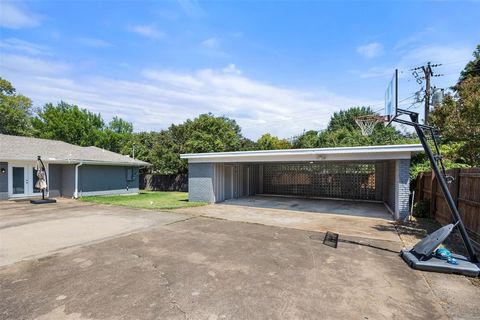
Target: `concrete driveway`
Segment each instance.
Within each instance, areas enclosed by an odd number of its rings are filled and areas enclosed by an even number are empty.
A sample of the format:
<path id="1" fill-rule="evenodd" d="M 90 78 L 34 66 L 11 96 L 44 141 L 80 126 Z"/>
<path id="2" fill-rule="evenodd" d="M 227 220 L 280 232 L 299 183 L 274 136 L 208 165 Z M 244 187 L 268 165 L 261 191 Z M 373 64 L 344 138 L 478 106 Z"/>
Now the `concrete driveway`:
<path id="1" fill-rule="evenodd" d="M 10 264 L 25 259 L 39 257 L 47 255 L 58 250 L 102 240 L 150 227 L 159 224 L 165 224 L 184 219 L 189 216 L 179 213 L 160 213 L 153 211 L 132 209 L 119 207 L 96 205 L 74 200 L 59 199 L 57 204 L 32 205 L 27 201 L 14 202 L 10 201 L 0 201 L 0 266 Z"/>
<path id="2" fill-rule="evenodd" d="M 383 204 L 379 203 L 335 200 L 322 200 L 289 198 L 269 196 L 255 196 L 251 197 L 230 200 L 217 204 L 194 208 L 186 208 L 175 211 L 200 216 L 252 223 L 320 232 L 329 231 L 350 236 L 399 242 L 399 238 L 391 215 Z"/>
<path id="3" fill-rule="evenodd" d="M 409 268 L 397 254 L 402 245 L 398 237 L 396 241 L 342 235 L 337 249 L 321 244 L 325 234 L 320 232 L 226 220 L 174 212 L 159 212 L 127 209 L 74 202 L 61 204 L 73 212 L 72 206 L 78 206 L 75 217 L 91 216 L 130 219 L 134 228 L 121 223 L 116 234 L 110 232 L 80 245 L 74 245 L 67 250 L 54 250 L 40 258 L 25 260 L 0 268 L 0 319 L 257 319 L 444 319 L 451 318 L 476 319 L 480 313 L 480 307 L 474 302 L 480 294 L 480 288 L 472 286 L 464 277 L 436 274 L 432 277 Z M 59 213 L 44 208 L 45 212 L 29 218 L 23 212 L 12 210 L 7 216 L 10 222 L 2 231 L 28 224 L 53 221 Z M 357 217 L 357 223 L 362 224 L 364 217 Z M 64 227 L 74 229 L 77 221 L 69 221 L 75 225 Z M 141 225 L 136 219 L 144 219 Z"/>

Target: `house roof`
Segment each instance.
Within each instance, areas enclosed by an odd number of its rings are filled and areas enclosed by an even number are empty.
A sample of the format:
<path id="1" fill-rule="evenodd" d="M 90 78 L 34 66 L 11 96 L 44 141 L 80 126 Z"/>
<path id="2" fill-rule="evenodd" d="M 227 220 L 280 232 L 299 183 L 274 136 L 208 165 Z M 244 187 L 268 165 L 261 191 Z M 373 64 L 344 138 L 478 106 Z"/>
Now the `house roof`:
<path id="1" fill-rule="evenodd" d="M 131 158 L 127 156 L 101 149 L 93 146 L 85 147 L 74 145 L 61 141 L 9 135 L 0 134 L 0 161 L 35 161 L 39 155 L 44 162 L 55 163 L 71 163 L 88 162 L 94 164 L 126 165 L 139 166 L 146 166 L 150 165 L 149 163 Z"/>
<path id="2" fill-rule="evenodd" d="M 371 146 L 349 147 L 321 148 L 297 149 L 268 150 L 252 151 L 226 152 L 181 154 L 181 159 L 188 159 L 190 163 L 205 162 L 250 162 L 309 161 L 332 160 L 336 161 L 347 160 L 377 160 L 400 159 L 410 159 L 412 153 L 423 152 L 423 147 L 419 144 L 410 144 L 406 145 L 393 145 Z"/>

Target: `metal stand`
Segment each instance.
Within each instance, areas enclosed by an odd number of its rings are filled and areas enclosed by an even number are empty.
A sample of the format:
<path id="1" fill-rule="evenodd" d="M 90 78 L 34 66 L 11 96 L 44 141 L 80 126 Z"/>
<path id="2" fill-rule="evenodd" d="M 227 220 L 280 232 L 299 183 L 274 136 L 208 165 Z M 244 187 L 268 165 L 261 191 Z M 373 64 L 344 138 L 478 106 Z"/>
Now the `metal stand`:
<path id="1" fill-rule="evenodd" d="M 42 189 L 42 199 L 34 200 L 30 200 L 30 203 L 33 204 L 41 204 L 52 203 L 56 203 L 56 200 L 54 199 L 48 199 L 50 198 L 45 199 L 45 189 Z M 42 160 L 40 156 L 38 156 L 37 160 L 41 163 L 43 172 L 46 172 L 46 169 Z M 48 188 L 48 180 L 46 175 L 45 174 L 45 178 Z"/>
<path id="2" fill-rule="evenodd" d="M 413 268 L 420 270 L 462 274 L 469 276 L 480 276 L 480 266 L 479 261 L 457 208 L 455 203 L 448 188 L 447 181 L 451 181 L 452 177 L 447 176 L 438 145 L 437 140 L 437 133 L 434 127 L 426 125 L 418 124 L 418 113 L 412 112 L 407 110 L 397 109 L 397 115 L 410 115 L 410 121 L 395 118 L 393 121 L 414 127 L 424 149 L 429 159 L 432 168 L 441 188 L 452 215 L 455 224 L 450 224 L 439 229 L 420 241 L 410 250 L 402 250 L 400 254 L 407 263 Z M 458 262 L 457 265 L 447 263 L 447 261 L 436 258 L 433 254 L 434 250 L 448 237 L 456 226 L 459 230 L 468 253 L 469 259 L 459 255 L 454 255 Z M 428 143 L 424 130 L 428 130 L 432 137 L 434 143 L 436 154 L 433 153 Z M 441 167 L 440 171 L 438 163 Z"/>

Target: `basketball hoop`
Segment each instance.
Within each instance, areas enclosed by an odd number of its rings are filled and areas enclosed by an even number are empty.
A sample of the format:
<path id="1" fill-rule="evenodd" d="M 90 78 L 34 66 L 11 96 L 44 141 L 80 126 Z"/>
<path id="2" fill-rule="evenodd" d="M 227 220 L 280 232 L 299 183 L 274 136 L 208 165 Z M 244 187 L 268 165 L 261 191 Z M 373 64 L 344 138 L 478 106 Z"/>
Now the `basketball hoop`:
<path id="1" fill-rule="evenodd" d="M 364 116 L 356 118 L 355 121 L 360 128 L 363 136 L 369 136 L 372 134 L 375 127 L 377 123 L 386 121 L 384 120 L 383 116 L 374 115 L 366 115 L 368 116 Z"/>

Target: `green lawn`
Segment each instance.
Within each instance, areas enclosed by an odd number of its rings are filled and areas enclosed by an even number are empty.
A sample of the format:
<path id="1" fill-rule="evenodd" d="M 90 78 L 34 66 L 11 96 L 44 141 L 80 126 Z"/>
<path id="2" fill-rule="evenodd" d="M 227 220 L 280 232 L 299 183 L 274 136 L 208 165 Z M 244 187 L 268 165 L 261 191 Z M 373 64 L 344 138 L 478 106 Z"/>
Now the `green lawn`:
<path id="1" fill-rule="evenodd" d="M 102 204 L 107 204 L 123 206 L 135 208 L 152 209 L 170 209 L 201 206 L 208 203 L 202 202 L 188 202 L 188 193 L 184 192 L 171 192 L 149 191 L 142 191 L 138 194 L 128 195 L 100 196 L 89 196 L 80 198 L 83 201 L 92 202 Z"/>

